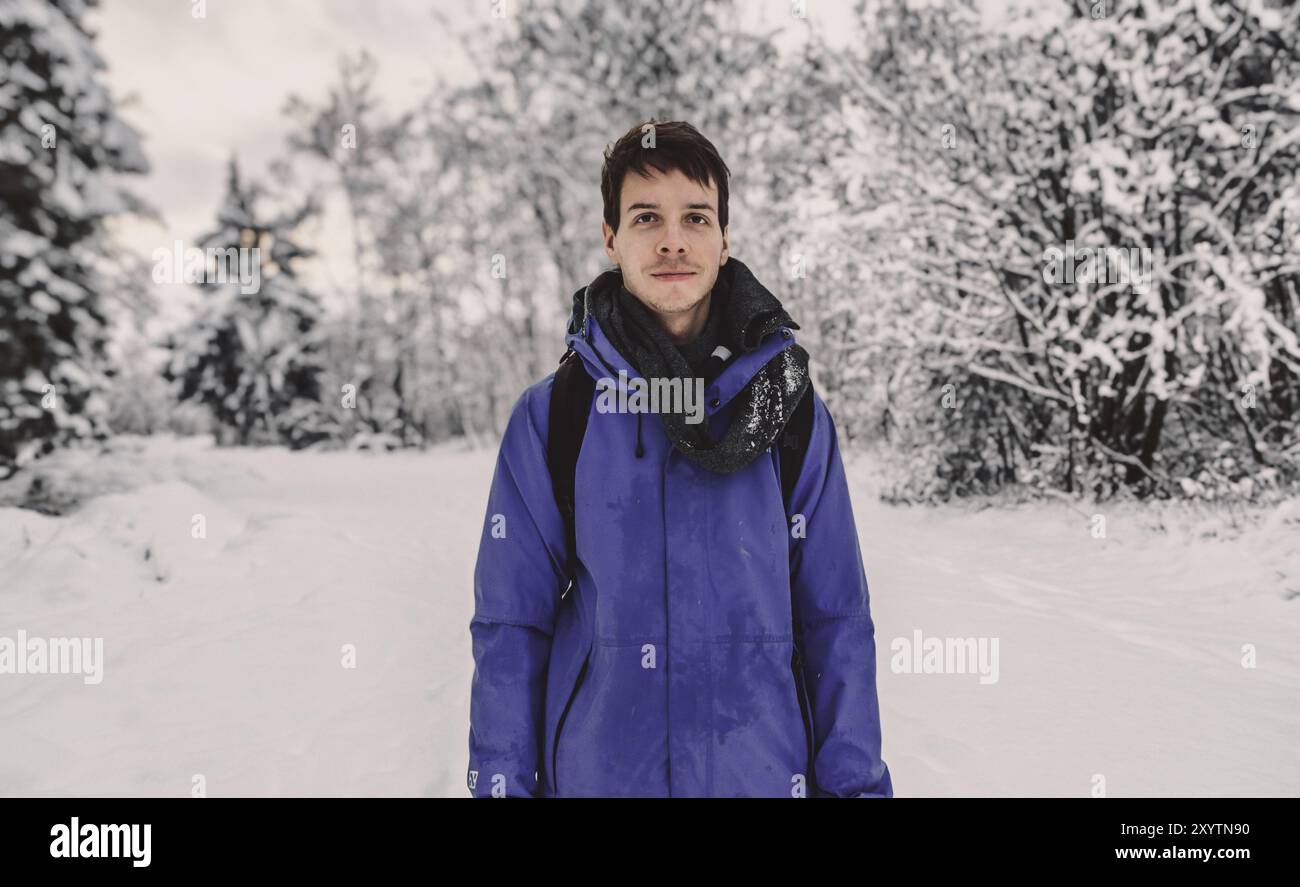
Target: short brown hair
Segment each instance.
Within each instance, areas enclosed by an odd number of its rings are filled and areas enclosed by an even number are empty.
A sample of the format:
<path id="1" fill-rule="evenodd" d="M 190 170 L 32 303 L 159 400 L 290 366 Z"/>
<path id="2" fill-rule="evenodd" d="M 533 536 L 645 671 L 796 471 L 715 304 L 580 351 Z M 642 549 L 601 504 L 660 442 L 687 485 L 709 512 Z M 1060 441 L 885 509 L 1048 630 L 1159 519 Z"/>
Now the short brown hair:
<path id="1" fill-rule="evenodd" d="M 728 179 L 730 172 L 713 144 L 694 127 L 685 121 L 657 121 L 651 119 L 633 126 L 611 146 L 607 147 L 601 175 L 601 186 L 605 220 L 614 231 L 618 231 L 621 209 L 620 202 L 622 183 L 629 170 L 646 177 L 650 166 L 664 174 L 676 169 L 705 188 L 711 180 L 718 193 L 718 222 L 721 230 L 725 230 L 728 223 Z M 642 148 L 643 131 L 646 126 L 654 127 L 654 148 Z"/>

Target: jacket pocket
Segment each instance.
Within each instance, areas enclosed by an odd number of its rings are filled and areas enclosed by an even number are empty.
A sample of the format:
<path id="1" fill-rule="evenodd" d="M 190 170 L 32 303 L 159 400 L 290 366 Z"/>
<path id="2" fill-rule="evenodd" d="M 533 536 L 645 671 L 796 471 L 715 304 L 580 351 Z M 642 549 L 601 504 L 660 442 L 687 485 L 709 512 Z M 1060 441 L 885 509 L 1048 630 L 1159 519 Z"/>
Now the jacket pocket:
<path id="1" fill-rule="evenodd" d="M 552 788 L 555 796 L 559 797 L 558 772 L 558 751 L 564 725 L 573 702 L 586 677 L 594 650 L 589 649 L 572 688 L 568 694 L 564 706 L 558 719 L 551 754 L 551 774 Z"/>
<path id="2" fill-rule="evenodd" d="M 806 751 L 806 797 L 813 797 L 814 788 L 813 761 L 814 755 L 813 728 L 810 708 L 803 666 L 803 657 L 797 646 L 792 649 L 791 668 L 800 709 L 800 713 L 805 735 Z"/>

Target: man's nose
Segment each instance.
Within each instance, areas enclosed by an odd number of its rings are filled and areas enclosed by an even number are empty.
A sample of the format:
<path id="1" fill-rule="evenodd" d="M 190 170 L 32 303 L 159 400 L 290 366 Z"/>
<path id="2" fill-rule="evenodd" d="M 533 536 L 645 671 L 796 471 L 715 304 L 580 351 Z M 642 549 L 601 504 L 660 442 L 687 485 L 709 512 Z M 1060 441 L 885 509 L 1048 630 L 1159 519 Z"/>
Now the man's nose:
<path id="1" fill-rule="evenodd" d="M 672 253 L 684 253 L 687 249 L 686 239 L 679 224 L 670 223 L 665 226 L 664 234 L 658 246 L 658 250 L 661 254 Z"/>

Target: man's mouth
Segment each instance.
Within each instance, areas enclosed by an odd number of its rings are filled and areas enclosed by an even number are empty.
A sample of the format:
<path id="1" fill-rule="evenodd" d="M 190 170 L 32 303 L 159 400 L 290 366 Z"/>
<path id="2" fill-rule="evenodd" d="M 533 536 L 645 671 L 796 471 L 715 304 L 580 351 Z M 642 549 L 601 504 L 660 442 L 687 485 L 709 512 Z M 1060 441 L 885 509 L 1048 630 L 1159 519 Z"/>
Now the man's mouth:
<path id="1" fill-rule="evenodd" d="M 675 272 L 653 273 L 652 276 L 659 280 L 668 282 L 687 279 L 696 273 L 687 271 L 685 272 Z"/>

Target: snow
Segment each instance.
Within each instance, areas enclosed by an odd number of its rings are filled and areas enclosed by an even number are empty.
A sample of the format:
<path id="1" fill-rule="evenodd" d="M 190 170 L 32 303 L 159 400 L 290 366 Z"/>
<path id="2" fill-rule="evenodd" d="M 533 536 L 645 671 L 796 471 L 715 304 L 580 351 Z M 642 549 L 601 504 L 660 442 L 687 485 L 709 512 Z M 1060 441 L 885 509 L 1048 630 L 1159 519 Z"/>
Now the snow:
<path id="1" fill-rule="evenodd" d="M 103 494 L 62 518 L 0 507 L 0 636 L 104 638 L 104 682 L 90 686 L 74 675 L 0 675 L 0 795 L 188 795 L 194 774 L 203 774 L 209 795 L 465 795 L 473 567 L 496 450 L 448 445 L 425 453 L 289 452 L 282 448 L 215 450 L 208 439 L 122 439 L 110 455 L 72 455 L 65 476 L 96 483 Z M 1110 795 L 1294 795 L 1300 787 L 1300 758 L 1292 752 L 1300 727 L 1300 546 L 1300 503 L 1294 501 L 1254 529 L 1213 541 L 1198 538 L 1197 513 L 1166 515 L 1167 535 L 1149 529 L 1156 513 L 1106 505 L 1106 538 L 1093 538 L 1094 516 L 1063 503 L 985 510 L 891 508 L 878 503 L 866 460 L 852 460 L 849 470 L 876 625 L 885 755 L 899 795 L 1088 795 L 1100 773 Z M 889 644 L 919 631 L 928 636 L 999 638 L 999 680 L 985 685 L 973 674 L 894 674 Z M 1259 668 L 1242 668 L 1242 644 L 1255 645 Z M 356 644 L 356 669 L 342 668 L 344 644 Z M 207 538 L 193 539 L 195 515 L 203 515 Z"/>
<path id="2" fill-rule="evenodd" d="M 1087 796 L 1095 773 L 1104 776 L 1108 796 L 1295 795 L 1300 789 L 1300 763 L 1291 751 L 1300 721 L 1300 659 L 1295 642 L 1300 624 L 1300 509 L 1292 503 L 1290 524 L 1280 520 L 1230 541 L 1203 541 L 1183 527 L 1162 535 L 1143 528 L 1142 512 L 1102 507 L 1107 538 L 1092 538 L 1092 515 L 1043 505 L 968 513 L 953 509 L 888 509 L 872 504 L 855 486 L 855 503 L 876 623 L 885 758 L 902 793 L 917 795 Z M 920 629 L 927 635 L 1000 638 L 1000 681 L 984 687 L 974 675 L 895 675 L 889 670 L 889 641 Z M 1241 666 L 1243 644 L 1256 645 L 1258 669 Z"/>

